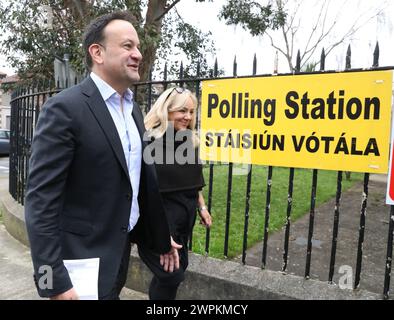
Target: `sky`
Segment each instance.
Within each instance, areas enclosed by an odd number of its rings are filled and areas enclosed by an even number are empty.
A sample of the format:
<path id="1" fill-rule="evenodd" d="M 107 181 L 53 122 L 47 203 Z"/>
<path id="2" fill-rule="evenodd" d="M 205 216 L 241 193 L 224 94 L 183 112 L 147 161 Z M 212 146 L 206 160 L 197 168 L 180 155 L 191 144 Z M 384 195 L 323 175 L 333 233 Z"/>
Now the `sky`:
<path id="1" fill-rule="evenodd" d="M 14 70 L 7 64 L 6 59 L 4 56 L 0 55 L 0 71 L 5 73 L 9 75 L 13 74 L 14 72 Z"/>
<path id="2" fill-rule="evenodd" d="M 330 54 L 326 60 L 326 69 L 333 69 L 340 70 L 344 68 L 346 51 L 349 44 L 351 44 L 352 52 L 352 67 L 359 68 L 364 68 L 372 65 L 372 59 L 376 41 L 379 41 L 380 53 L 380 66 L 386 65 L 394 66 L 394 2 L 382 0 L 330 0 L 329 13 L 326 24 L 328 27 L 333 20 L 338 21 L 332 33 L 333 36 L 340 36 L 350 29 L 355 20 L 359 20 L 358 25 L 363 25 L 354 36 L 352 40 L 346 41 Z M 195 4 L 195 0 L 184 0 L 178 6 L 178 12 L 187 21 L 191 21 L 205 31 L 211 31 L 217 47 L 217 57 L 219 66 L 225 68 L 226 74 L 231 76 L 234 56 L 237 55 L 238 69 L 238 75 L 249 75 L 252 70 L 252 60 L 255 53 L 258 61 L 258 73 L 272 73 L 274 69 L 275 54 L 276 50 L 271 47 L 268 36 L 254 37 L 240 27 L 228 26 L 217 17 L 224 0 L 216 0 L 212 3 L 208 2 Z M 304 0 L 301 8 L 299 37 L 294 45 L 295 49 L 302 49 L 319 12 L 324 0 Z M 286 61 L 279 52 L 278 73 L 289 72 Z M 385 8 L 381 16 L 371 19 L 375 12 L 374 8 Z M 273 33 L 276 42 L 281 41 L 283 38 L 280 32 Z M 290 10 L 300 1 L 290 0 Z M 321 48 L 315 57 L 320 58 Z M 261 4 L 268 1 L 260 1 Z"/>
<path id="3" fill-rule="evenodd" d="M 376 41 L 379 41 L 380 51 L 380 66 L 394 66 L 394 2 L 385 0 L 330 0 L 330 7 L 327 26 L 333 21 L 337 21 L 336 26 L 331 35 L 340 36 L 349 29 L 351 25 L 355 20 L 359 19 L 359 24 L 364 26 L 358 30 L 353 39 L 345 41 L 328 56 L 326 62 L 326 69 L 334 69 L 339 70 L 344 69 L 347 46 L 351 43 L 352 51 L 352 68 L 366 68 L 372 65 L 372 58 Z M 212 2 L 198 3 L 194 0 L 182 0 L 177 6 L 178 11 L 185 21 L 197 26 L 205 32 L 211 31 L 217 49 L 216 56 L 207 55 L 208 61 L 211 65 L 217 57 L 219 66 L 224 69 L 226 75 L 231 75 L 234 58 L 236 55 L 238 64 L 238 75 L 251 75 L 253 57 L 255 53 L 258 61 L 257 74 L 273 73 L 276 50 L 272 48 L 267 36 L 252 37 L 248 32 L 239 27 L 225 25 L 223 21 L 219 21 L 218 14 L 225 0 L 216 0 Z M 301 8 L 299 36 L 295 43 L 295 48 L 299 47 L 302 50 L 315 21 L 321 6 L 325 0 L 304 0 L 305 5 Z M 282 73 L 290 71 L 283 57 L 279 53 L 278 58 L 278 72 Z M 0 70 L 9 74 L 14 72 L 7 64 L 4 56 L 0 56 Z M 374 8 L 381 8 L 384 7 L 383 15 L 370 19 L 374 14 Z M 282 38 L 281 33 L 273 33 L 276 42 L 280 42 Z M 300 0 L 290 0 L 290 12 Z M 315 59 L 319 59 L 321 49 L 319 49 Z M 325 43 L 336 40 L 333 38 L 326 41 Z M 259 3 L 266 3 L 266 0 L 260 0 Z"/>

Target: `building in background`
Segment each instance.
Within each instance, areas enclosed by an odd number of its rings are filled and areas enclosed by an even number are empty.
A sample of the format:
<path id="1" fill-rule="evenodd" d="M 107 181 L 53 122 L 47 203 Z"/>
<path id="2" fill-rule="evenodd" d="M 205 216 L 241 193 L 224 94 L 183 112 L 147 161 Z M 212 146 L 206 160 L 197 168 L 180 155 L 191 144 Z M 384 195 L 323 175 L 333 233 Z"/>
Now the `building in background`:
<path id="1" fill-rule="evenodd" d="M 11 110 L 10 106 L 11 96 L 11 91 L 5 91 L 2 87 L 3 84 L 8 84 L 6 85 L 12 84 L 18 82 L 19 79 L 17 75 L 13 75 L 8 77 L 6 76 L 8 75 L 0 71 L 0 128 L 3 129 L 10 129 L 11 119 Z"/>

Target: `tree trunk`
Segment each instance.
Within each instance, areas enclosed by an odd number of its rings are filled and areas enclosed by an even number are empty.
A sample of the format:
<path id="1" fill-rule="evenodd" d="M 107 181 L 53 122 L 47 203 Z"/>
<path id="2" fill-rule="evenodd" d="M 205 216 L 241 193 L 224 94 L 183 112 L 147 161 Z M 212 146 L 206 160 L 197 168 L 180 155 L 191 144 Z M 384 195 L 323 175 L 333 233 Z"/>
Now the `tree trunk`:
<path id="1" fill-rule="evenodd" d="M 168 0 L 150 0 L 148 4 L 148 8 L 146 16 L 146 22 L 143 31 L 144 41 L 145 45 L 142 51 L 143 60 L 140 69 L 140 73 L 141 81 L 147 81 L 149 77 L 149 72 L 152 67 L 156 57 L 158 43 L 157 39 L 160 38 L 161 33 L 162 21 L 166 13 L 167 9 L 166 5 Z"/>
<path id="2" fill-rule="evenodd" d="M 75 20 L 79 22 L 81 27 L 83 28 L 90 19 L 91 18 L 91 14 L 93 3 L 93 1 L 85 0 L 66 0 L 64 3 L 64 7 L 70 9 L 73 16 Z"/>

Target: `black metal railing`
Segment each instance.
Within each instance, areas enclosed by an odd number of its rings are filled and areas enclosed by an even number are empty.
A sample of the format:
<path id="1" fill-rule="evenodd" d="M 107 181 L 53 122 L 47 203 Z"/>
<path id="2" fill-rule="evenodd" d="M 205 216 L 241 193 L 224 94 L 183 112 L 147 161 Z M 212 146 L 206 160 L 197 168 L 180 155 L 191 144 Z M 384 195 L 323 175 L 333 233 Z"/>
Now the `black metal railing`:
<path id="1" fill-rule="evenodd" d="M 12 98 L 10 169 L 9 190 L 14 199 L 23 205 L 26 180 L 28 173 L 28 161 L 33 134 L 40 108 L 47 98 L 62 90 L 49 84 L 41 85 L 28 89 L 18 89 L 13 93 Z M 161 86 L 165 89 L 168 85 L 175 84 L 193 89 L 199 102 L 201 98 L 201 81 L 218 78 L 218 62 L 216 61 L 210 78 L 201 78 L 198 66 L 195 79 L 184 79 L 182 63 L 179 72 L 179 77 L 175 80 L 168 80 L 167 65 L 164 69 L 163 79 L 153 81 L 151 74 L 148 82 L 135 83 L 134 92 L 136 97 L 144 97 L 144 101 L 140 102 L 143 111 L 147 112 L 155 98 L 156 87 Z M 342 191 L 342 183 L 343 171 L 338 171 L 337 176 L 337 183 L 335 201 L 335 208 L 333 208 L 333 223 L 328 275 L 328 282 L 332 284 L 335 270 Z M 353 288 L 359 288 L 362 271 L 362 265 L 364 238 L 364 233 L 366 226 L 366 212 L 368 196 L 369 174 L 365 173 L 364 178 L 357 249 L 355 278 Z M 293 194 L 295 174 L 295 168 L 289 168 L 287 204 L 281 271 L 286 274 L 289 263 L 289 241 L 291 230 L 291 217 L 293 205 Z M 310 200 L 309 221 L 304 278 L 309 279 L 312 257 L 312 241 L 314 234 L 315 211 L 318 180 L 318 170 L 313 169 Z M 267 268 L 269 229 L 270 211 L 272 194 L 271 189 L 274 184 L 273 175 L 274 167 L 269 166 L 266 184 L 265 217 L 262 242 L 263 242 L 261 268 Z M 231 218 L 231 199 L 233 190 L 233 171 L 233 163 L 228 163 L 227 191 L 225 217 L 223 248 L 223 257 L 228 257 Z M 246 179 L 244 222 L 241 262 L 245 265 L 248 246 L 248 235 L 252 177 L 253 166 L 249 164 Z M 383 293 L 385 299 L 389 298 L 390 278 L 392 258 L 394 222 L 394 206 L 391 205 L 388 234 Z M 207 200 L 208 209 L 212 214 L 214 187 L 215 163 L 209 161 L 207 165 L 209 169 Z M 379 68 L 379 47 L 377 43 L 373 56 L 373 64 L 371 70 L 377 70 L 394 69 L 391 67 Z M 209 254 L 210 246 L 211 230 L 207 229 L 205 237 L 205 253 Z M 319 72 L 326 73 L 336 71 L 324 71 L 326 55 L 323 49 L 321 56 Z M 351 68 L 351 51 L 349 46 L 346 56 L 346 71 L 356 70 Z M 237 77 L 237 62 L 235 57 L 233 64 L 233 76 L 221 78 L 232 78 Z M 298 54 L 294 73 L 300 74 L 300 54 Z M 256 75 L 257 65 L 257 59 L 254 55 L 251 75 Z M 197 114 L 197 124 L 199 124 L 201 117 Z M 192 238 L 188 247 L 193 248 Z M 350 177 L 350 172 L 345 172 L 346 177 Z"/>
<path id="2" fill-rule="evenodd" d="M 9 178 L 9 191 L 15 200 L 24 205 L 25 187 L 29 168 L 28 163 L 30 155 L 30 151 L 34 130 L 38 117 L 40 109 L 44 102 L 53 95 L 61 91 L 61 89 L 52 87 L 51 83 L 41 83 L 26 89 L 22 88 L 15 90 L 12 95 L 11 106 L 11 124 Z"/>

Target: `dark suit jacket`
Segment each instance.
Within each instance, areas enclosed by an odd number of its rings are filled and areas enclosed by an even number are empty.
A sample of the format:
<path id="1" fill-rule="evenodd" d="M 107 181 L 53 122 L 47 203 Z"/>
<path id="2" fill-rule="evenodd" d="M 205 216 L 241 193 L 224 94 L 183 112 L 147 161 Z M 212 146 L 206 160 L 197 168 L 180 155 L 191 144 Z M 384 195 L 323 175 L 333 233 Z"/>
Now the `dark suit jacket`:
<path id="1" fill-rule="evenodd" d="M 93 81 L 88 77 L 82 83 L 64 91 L 49 99 L 41 110 L 34 135 L 25 202 L 25 215 L 35 273 L 36 286 L 44 273 L 40 267 L 44 265 L 53 267 L 53 289 L 37 288 L 40 296 L 47 297 L 61 293 L 73 287 L 62 259 L 79 259 L 100 257 L 99 282 L 99 296 L 106 295 L 114 287 L 125 243 L 128 239 L 127 232 L 133 191 L 130 182 L 121 142 L 114 123 L 106 105 Z M 147 165 L 143 160 L 142 165 L 139 195 L 140 217 L 136 226 L 137 242 L 148 246 L 158 253 L 164 253 L 170 251 L 170 236 L 167 222 L 158 189 L 156 176 L 153 165 Z M 143 117 L 139 108 L 135 103 L 132 114 L 142 139 L 144 130 Z"/>

